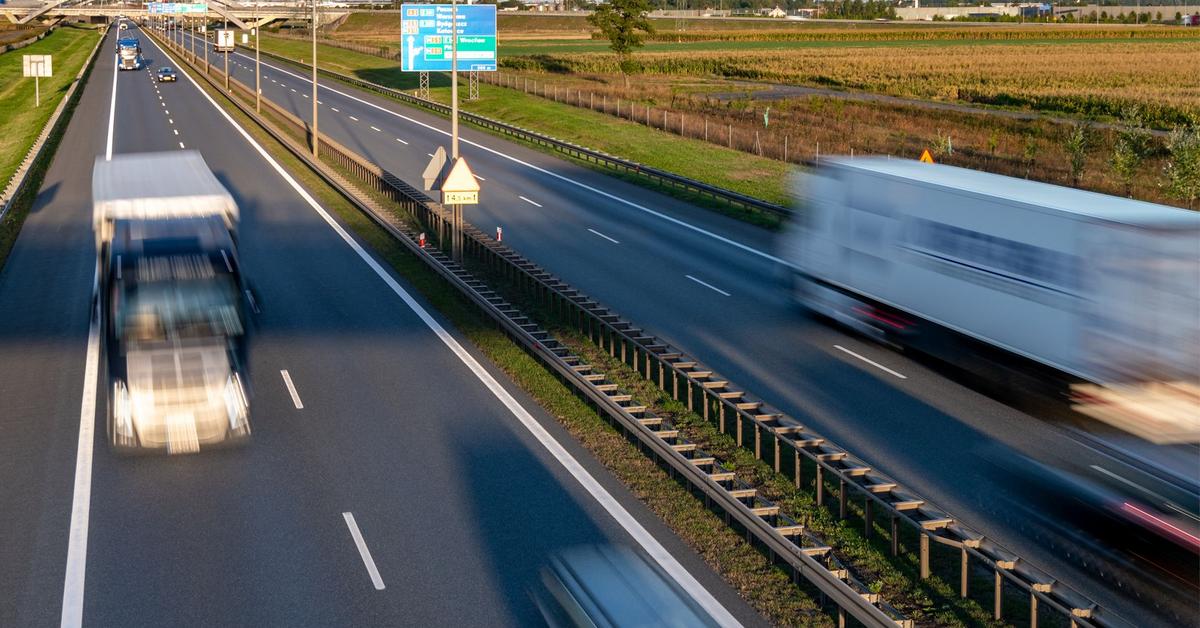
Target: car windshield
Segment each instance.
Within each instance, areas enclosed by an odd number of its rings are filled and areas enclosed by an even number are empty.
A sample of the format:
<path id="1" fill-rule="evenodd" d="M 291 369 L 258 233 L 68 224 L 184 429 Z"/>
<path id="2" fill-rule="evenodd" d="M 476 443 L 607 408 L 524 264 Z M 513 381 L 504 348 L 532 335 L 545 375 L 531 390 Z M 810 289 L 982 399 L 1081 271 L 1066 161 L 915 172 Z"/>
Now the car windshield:
<path id="1" fill-rule="evenodd" d="M 173 69 L 169 67 L 165 67 L 160 69 L 160 73 L 164 73 L 164 74 L 173 72 Z"/>
<path id="2" fill-rule="evenodd" d="M 170 273 L 166 277 L 160 273 L 135 272 L 135 277 L 119 280 L 115 290 L 113 306 L 115 329 L 124 342 L 135 345 L 187 338 L 207 338 L 239 335 L 244 331 L 238 309 L 238 289 L 232 275 L 212 273 L 207 264 L 196 264 L 193 269 L 205 268 L 206 272 Z M 171 266 L 177 270 L 182 264 L 172 262 Z"/>

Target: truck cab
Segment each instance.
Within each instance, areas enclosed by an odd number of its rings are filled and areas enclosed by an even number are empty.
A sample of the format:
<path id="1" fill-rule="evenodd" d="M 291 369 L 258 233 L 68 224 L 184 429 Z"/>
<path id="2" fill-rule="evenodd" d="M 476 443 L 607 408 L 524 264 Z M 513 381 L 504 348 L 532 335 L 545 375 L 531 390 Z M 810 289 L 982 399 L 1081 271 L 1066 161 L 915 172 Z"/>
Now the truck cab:
<path id="1" fill-rule="evenodd" d="M 117 41 L 118 63 L 119 70 L 137 70 L 141 68 L 143 64 L 140 42 L 137 38 L 122 38 Z"/>
<path id="2" fill-rule="evenodd" d="M 112 226 L 112 238 L 104 257 L 102 303 L 108 372 L 111 390 L 108 430 L 113 447 L 118 450 L 165 450 L 169 453 L 192 453 L 201 447 L 245 439 L 250 435 L 245 378 L 245 319 L 241 297 L 244 291 L 234 243 L 220 216 L 156 220 L 116 220 Z"/>

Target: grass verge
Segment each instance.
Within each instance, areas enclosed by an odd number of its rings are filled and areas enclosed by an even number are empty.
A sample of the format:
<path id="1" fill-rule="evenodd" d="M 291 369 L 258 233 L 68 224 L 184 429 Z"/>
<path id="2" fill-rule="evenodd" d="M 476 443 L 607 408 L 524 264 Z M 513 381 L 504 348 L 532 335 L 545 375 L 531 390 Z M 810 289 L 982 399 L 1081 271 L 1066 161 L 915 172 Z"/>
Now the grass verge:
<path id="1" fill-rule="evenodd" d="M 0 127 L 5 131 L 0 136 L 0 188 L 6 185 L 26 155 L 90 53 L 100 35 L 96 30 L 65 25 L 36 43 L 11 53 L 0 54 Z M 35 106 L 35 80 L 22 77 L 22 56 L 27 54 L 53 55 L 53 77 L 40 79 L 41 105 Z"/>
<path id="2" fill-rule="evenodd" d="M 7 214 L 0 221 L 0 269 L 2 269 L 17 238 L 24 221 L 36 198 L 45 174 L 53 160 L 59 143 L 67 127 L 91 71 L 90 66 L 80 79 L 80 85 L 64 110 L 56 129 L 48 136 L 42 157 L 31 168 L 26 185 L 14 199 Z M 4 82 L 5 76 L 4 69 L 13 55 L 0 55 L 0 127 L 8 132 L 0 137 L 0 149 L 7 153 L 8 142 L 15 136 L 32 135 L 11 170 L 0 172 L 0 186 L 6 185 L 13 172 L 28 151 L 33 141 L 40 132 L 81 65 L 85 63 L 99 33 L 92 33 L 94 37 L 82 37 L 74 41 L 86 41 L 81 58 L 72 66 L 55 68 L 55 80 L 64 81 L 52 104 L 43 102 L 37 117 L 26 119 L 22 124 L 37 124 L 35 129 L 11 126 L 14 116 L 6 117 L 15 106 L 3 95 L 15 87 Z M 79 31 L 80 36 L 84 34 L 81 30 L 62 27 L 45 39 L 22 50 L 35 54 L 51 54 L 35 51 L 36 47 L 56 37 L 66 30 Z M 65 60 L 74 58 L 74 53 L 68 52 Z M 16 74 L 21 74 L 20 64 L 18 60 Z M 32 100 L 32 84 L 29 89 Z"/>
<path id="3" fill-rule="evenodd" d="M 568 387 L 514 343 L 458 292 L 448 287 L 441 278 L 302 163 L 284 147 L 233 106 L 224 104 L 229 113 L 326 208 L 334 214 L 445 317 L 492 361 L 554 417 L 644 503 L 764 616 L 779 626 L 832 626 L 833 620 L 814 598 L 792 584 L 790 577 L 767 558 L 646 456 Z M 218 91 L 204 86 L 218 101 L 225 103 Z M 406 217 L 399 209 L 393 209 L 396 217 Z"/>

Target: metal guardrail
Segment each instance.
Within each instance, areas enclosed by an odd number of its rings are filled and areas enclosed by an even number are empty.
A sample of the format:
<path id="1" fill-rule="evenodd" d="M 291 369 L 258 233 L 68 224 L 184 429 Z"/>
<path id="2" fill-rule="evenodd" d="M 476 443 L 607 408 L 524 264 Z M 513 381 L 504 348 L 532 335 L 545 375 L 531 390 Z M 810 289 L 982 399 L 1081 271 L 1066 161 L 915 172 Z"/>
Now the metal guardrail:
<path id="1" fill-rule="evenodd" d="M 900 523 L 918 533 L 920 578 L 931 576 L 931 542 L 954 549 L 960 560 L 960 597 L 968 597 L 971 560 L 993 574 L 993 618 L 1002 619 L 1005 584 L 1028 596 L 1030 622 L 1035 628 L 1043 606 L 1078 627 L 1129 628 L 1133 625 L 969 527 L 857 457 L 759 399 L 560 280 L 468 224 L 466 252 L 490 267 L 502 269 L 521 289 L 582 331 L 597 345 L 716 426 L 801 488 L 812 487 L 818 505 L 824 506 L 829 492 L 837 492 L 839 517 L 845 518 L 851 493 L 862 499 L 866 537 L 873 535 L 876 507 L 889 517 L 892 554 L 899 554 Z M 596 389 L 589 365 L 581 374 L 573 355 L 478 280 L 440 254 L 416 247 L 415 234 L 373 209 L 323 164 L 312 161 L 306 149 L 276 130 L 243 103 L 231 101 L 339 189 L 350 200 L 463 291 L 526 348 L 654 451 L 655 456 L 685 477 L 795 571 L 828 595 L 839 607 L 865 623 L 886 620 L 890 624 L 908 625 L 872 593 L 856 590 L 848 573 L 825 566 L 814 570 L 808 550 L 781 531 L 736 492 L 693 463 L 683 453 L 688 444 L 663 438 L 641 418 L 658 419 L 634 412 L 610 395 L 625 395 L 615 388 Z M 323 149 L 346 169 L 435 229 L 444 230 L 449 219 L 446 210 L 390 173 L 322 135 Z M 263 104 L 305 133 L 308 125 L 294 115 L 264 98 Z M 253 90 L 233 80 L 231 84 L 252 98 Z"/>
<path id="2" fill-rule="evenodd" d="M 619 157 L 479 115 L 459 110 L 460 119 L 485 129 L 537 145 L 544 146 L 578 159 L 605 167 L 646 177 L 664 186 L 686 191 L 740 208 L 764 213 L 777 218 L 787 218 L 793 213 L 789 208 Z M 368 81 L 329 70 L 318 68 L 320 73 L 343 82 L 448 116 L 451 110 L 449 106 Z M 261 50 L 261 55 L 292 64 L 311 71 L 311 65 Z"/>
<path id="3" fill-rule="evenodd" d="M 18 168 L 14 173 L 3 190 L 0 190 L 0 219 L 4 218 L 15 201 L 21 194 L 30 179 L 30 175 L 38 161 L 42 158 L 45 146 L 49 138 L 65 120 L 62 115 L 73 100 L 85 75 L 91 68 L 107 33 L 107 28 L 91 52 L 87 60 L 82 66 L 66 92 L 33 144 Z"/>
<path id="4" fill-rule="evenodd" d="M 805 578 L 838 607 L 839 622 L 844 626 L 847 615 L 870 627 L 912 628 L 913 623 L 871 591 L 870 587 L 854 577 L 828 546 L 713 457 L 685 438 L 668 418 L 658 416 L 554 338 L 489 287 L 438 249 L 420 247 L 416 231 L 395 219 L 323 162 L 313 160 L 307 149 L 255 113 L 252 105 L 230 98 L 235 105 L 425 263 L 499 325 L 505 333 L 616 423 L 627 437 L 635 438 L 674 473 L 688 480 L 692 490 L 701 493 L 708 504 L 717 506 L 731 520 L 766 547 L 772 557 L 791 566 L 795 579 Z M 450 213 L 416 189 L 322 135 L 322 153 L 410 212 L 418 220 L 442 230 L 449 223 Z M 474 227 L 467 227 L 468 255 L 503 263 L 515 274 L 532 266 L 502 244 L 492 241 Z M 308 132 L 306 123 L 265 98 L 261 103 L 300 132 Z M 253 89 L 231 79 L 230 86 L 248 100 L 253 99 Z M 217 89 L 223 90 L 222 80 L 209 75 L 180 57 Z M 213 67 L 212 73 L 223 79 L 222 73 Z M 558 290 L 570 290 L 559 281 Z"/>

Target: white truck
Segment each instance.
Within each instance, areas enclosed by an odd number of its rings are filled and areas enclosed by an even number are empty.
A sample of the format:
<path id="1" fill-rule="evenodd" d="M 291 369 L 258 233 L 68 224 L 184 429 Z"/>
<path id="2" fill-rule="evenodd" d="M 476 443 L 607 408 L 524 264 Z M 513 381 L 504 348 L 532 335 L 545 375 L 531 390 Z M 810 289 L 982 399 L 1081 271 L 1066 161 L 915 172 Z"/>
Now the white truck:
<path id="1" fill-rule="evenodd" d="M 942 165 L 881 158 L 833 159 L 797 184 L 797 218 L 781 239 L 780 257 L 788 263 L 789 286 L 798 301 L 811 311 L 891 343 L 917 350 L 972 371 L 994 383 L 1060 382 L 1070 393 L 1077 410 L 1156 443 L 1200 443 L 1200 213 L 1133 200 Z"/>
<path id="2" fill-rule="evenodd" d="M 109 387 L 107 430 L 111 445 L 116 451 L 164 450 L 170 453 L 192 453 L 204 446 L 247 439 L 250 435 L 249 408 L 245 384 L 245 319 L 242 295 L 247 294 L 241 275 L 235 241 L 239 208 L 196 151 L 116 155 L 110 160 L 98 157 L 93 170 L 93 208 L 98 260 L 100 300 Z"/>

